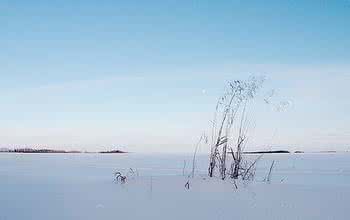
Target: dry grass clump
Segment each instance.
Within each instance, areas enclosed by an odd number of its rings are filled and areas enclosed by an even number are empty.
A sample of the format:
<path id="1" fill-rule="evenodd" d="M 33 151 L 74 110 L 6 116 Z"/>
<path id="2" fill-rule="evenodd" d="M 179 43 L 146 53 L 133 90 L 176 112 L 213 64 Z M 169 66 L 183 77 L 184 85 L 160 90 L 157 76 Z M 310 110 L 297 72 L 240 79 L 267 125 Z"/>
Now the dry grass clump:
<path id="1" fill-rule="evenodd" d="M 248 132 L 251 126 L 251 122 L 247 114 L 247 109 L 251 101 L 255 98 L 257 93 L 262 86 L 264 78 L 251 77 L 247 80 L 237 80 L 230 82 L 228 90 L 219 100 L 217 104 L 212 127 L 211 138 L 211 148 L 208 171 L 208 176 L 213 177 L 216 173 L 223 180 L 228 177 L 234 180 L 241 179 L 245 181 L 254 179 L 255 174 L 255 167 L 257 162 L 261 156 L 250 162 L 243 157 L 243 152 L 247 144 L 248 138 Z"/>

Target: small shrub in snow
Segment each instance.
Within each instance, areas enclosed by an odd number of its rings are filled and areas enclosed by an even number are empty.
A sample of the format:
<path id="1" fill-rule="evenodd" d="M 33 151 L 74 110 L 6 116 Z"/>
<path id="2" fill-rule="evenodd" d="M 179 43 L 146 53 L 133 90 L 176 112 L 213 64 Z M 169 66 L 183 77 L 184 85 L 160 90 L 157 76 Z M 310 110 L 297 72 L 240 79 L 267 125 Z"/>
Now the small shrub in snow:
<path id="1" fill-rule="evenodd" d="M 115 179 L 115 181 L 118 182 L 122 184 L 126 183 L 127 179 L 127 177 L 122 175 L 121 172 L 116 172 L 114 173 Z"/>

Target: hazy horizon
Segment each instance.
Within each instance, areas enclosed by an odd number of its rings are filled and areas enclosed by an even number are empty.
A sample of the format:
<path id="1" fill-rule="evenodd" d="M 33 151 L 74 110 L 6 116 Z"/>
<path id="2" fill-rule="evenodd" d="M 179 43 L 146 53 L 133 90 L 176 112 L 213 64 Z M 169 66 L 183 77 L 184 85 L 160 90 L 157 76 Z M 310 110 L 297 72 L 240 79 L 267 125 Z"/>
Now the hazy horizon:
<path id="1" fill-rule="evenodd" d="M 125 150 L 135 152 L 192 152 L 202 132 L 208 132 L 218 98 L 224 91 L 228 81 L 247 78 L 251 75 L 266 76 L 264 91 L 275 90 L 271 106 L 260 102 L 248 110 L 256 124 L 252 130 L 248 150 L 265 150 L 267 146 L 279 146 L 288 150 L 314 151 L 319 150 L 350 150 L 350 101 L 348 97 L 350 93 L 350 1 L 291 1 L 286 2 L 274 1 L 267 5 L 263 2 L 224 1 L 219 3 L 207 1 L 155 1 L 135 3 L 114 1 L 93 1 L 85 2 L 64 0 L 59 2 L 0 1 L 0 49 L 1 78 L 0 83 L 0 147 L 49 147 L 53 149 L 99 151 L 121 147 Z M 280 112 L 275 109 L 281 100 L 289 105 Z"/>

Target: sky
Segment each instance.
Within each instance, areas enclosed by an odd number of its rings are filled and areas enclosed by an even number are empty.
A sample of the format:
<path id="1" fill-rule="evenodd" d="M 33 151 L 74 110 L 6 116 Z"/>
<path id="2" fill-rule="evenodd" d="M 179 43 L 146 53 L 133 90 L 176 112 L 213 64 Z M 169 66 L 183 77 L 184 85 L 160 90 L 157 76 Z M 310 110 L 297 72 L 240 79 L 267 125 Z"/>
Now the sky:
<path id="1" fill-rule="evenodd" d="M 32 1 L 0 0 L 0 147 L 46 147 L 57 149 L 94 151 L 119 148 L 134 152 L 192 152 L 201 134 L 208 131 L 218 97 L 223 94 L 229 80 L 245 79 L 252 75 L 265 76 L 265 91 L 274 90 L 273 105 L 258 104 L 250 110 L 255 126 L 251 133 L 252 138 L 248 148 L 252 150 L 269 148 L 312 151 L 321 150 L 350 150 L 350 0 L 290 1 L 131 1 Z M 276 111 L 275 106 L 281 101 L 289 103 L 283 111 Z"/>

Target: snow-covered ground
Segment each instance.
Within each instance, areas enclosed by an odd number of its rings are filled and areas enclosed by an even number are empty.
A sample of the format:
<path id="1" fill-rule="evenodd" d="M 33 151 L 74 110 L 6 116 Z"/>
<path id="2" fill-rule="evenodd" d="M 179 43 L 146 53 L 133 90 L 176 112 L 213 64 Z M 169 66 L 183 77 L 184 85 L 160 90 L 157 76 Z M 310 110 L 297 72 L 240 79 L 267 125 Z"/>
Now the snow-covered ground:
<path id="1" fill-rule="evenodd" d="M 33 219 L 37 220 L 90 219 L 192 219 L 209 220 L 225 219 L 349 219 L 350 189 L 350 154 L 312 154 L 266 155 L 262 158 L 258 165 L 256 181 L 246 186 L 240 185 L 237 191 L 231 182 L 206 177 L 207 161 L 207 155 L 198 156 L 196 166 L 196 178 L 189 178 L 190 190 L 185 189 L 185 184 L 189 179 L 183 175 L 184 160 L 186 163 L 185 174 L 189 173 L 191 169 L 191 155 L 163 155 L 129 154 L 108 155 L 104 154 L 14 154 L 2 153 L 0 157 L 0 220 L 12 220 Z M 118 171 L 127 172 L 130 167 L 139 173 L 130 176 L 126 184 L 121 185 L 113 182 L 113 172 Z M 262 182 L 268 171 L 272 160 L 276 161 L 270 184 Z"/>

